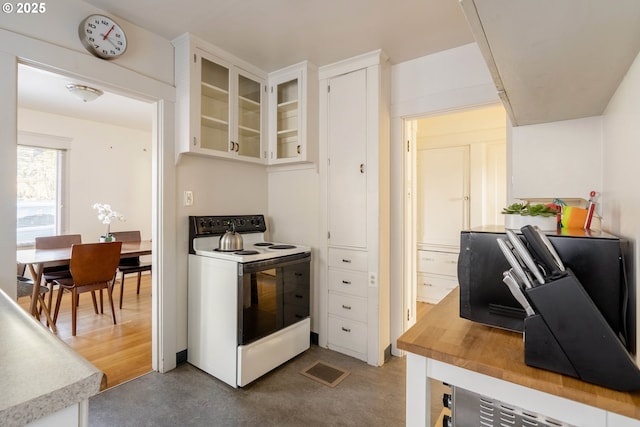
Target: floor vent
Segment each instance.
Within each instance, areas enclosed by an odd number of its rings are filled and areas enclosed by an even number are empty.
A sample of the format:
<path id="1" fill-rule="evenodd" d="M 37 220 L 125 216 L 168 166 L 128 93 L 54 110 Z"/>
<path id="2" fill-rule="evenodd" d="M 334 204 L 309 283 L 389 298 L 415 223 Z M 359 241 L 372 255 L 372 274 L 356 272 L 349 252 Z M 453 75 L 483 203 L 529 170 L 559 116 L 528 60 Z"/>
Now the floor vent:
<path id="1" fill-rule="evenodd" d="M 317 361 L 299 373 L 307 377 L 330 387 L 334 387 L 340 383 L 345 378 L 349 375 L 348 371 L 333 366 L 321 361 Z"/>

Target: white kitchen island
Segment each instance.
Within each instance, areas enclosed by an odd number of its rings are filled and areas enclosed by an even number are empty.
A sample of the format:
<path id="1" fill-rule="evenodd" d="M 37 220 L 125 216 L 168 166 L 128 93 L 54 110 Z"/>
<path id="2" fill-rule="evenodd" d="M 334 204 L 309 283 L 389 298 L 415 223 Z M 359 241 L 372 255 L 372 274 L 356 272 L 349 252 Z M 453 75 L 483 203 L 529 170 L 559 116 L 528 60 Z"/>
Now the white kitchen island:
<path id="1" fill-rule="evenodd" d="M 526 410 L 535 412 L 568 424 L 583 427 L 621 427 L 640 426 L 640 392 L 620 392 L 584 382 L 574 378 L 527 366 L 524 362 L 522 334 L 485 326 L 459 317 L 459 293 L 457 288 L 398 340 L 398 347 L 407 351 L 406 422 L 407 426 L 426 426 L 430 424 L 430 379 L 441 381 Z"/>
<path id="2" fill-rule="evenodd" d="M 106 378 L 102 372 L 75 352 L 27 313 L 2 291 L 0 290 L 0 389 L 0 425 L 5 427 L 14 426 L 88 426 L 88 399 L 99 392 L 101 388 L 106 382 Z"/>

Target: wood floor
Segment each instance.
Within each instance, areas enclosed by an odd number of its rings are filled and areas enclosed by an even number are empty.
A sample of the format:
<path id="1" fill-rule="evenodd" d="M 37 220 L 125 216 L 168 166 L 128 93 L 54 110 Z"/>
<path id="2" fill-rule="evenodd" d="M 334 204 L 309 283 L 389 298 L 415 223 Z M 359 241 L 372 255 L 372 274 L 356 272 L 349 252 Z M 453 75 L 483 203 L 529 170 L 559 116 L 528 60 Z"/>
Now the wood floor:
<path id="1" fill-rule="evenodd" d="M 81 294 L 77 322 L 77 333 L 74 338 L 71 334 L 71 301 L 69 292 L 64 294 L 56 326 L 57 324 L 59 338 L 105 373 L 107 378 L 107 387 L 111 387 L 152 371 L 152 334 L 151 275 L 143 273 L 140 294 L 136 295 L 136 274 L 125 276 L 125 291 L 122 310 L 118 308 L 121 287 L 118 279 L 113 294 L 117 324 L 113 326 L 110 306 L 105 291 L 104 298 L 104 314 L 95 315 L 90 294 Z M 22 298 L 18 301 L 23 308 L 28 309 L 29 298 Z M 58 292 L 54 291 L 54 304 Z"/>

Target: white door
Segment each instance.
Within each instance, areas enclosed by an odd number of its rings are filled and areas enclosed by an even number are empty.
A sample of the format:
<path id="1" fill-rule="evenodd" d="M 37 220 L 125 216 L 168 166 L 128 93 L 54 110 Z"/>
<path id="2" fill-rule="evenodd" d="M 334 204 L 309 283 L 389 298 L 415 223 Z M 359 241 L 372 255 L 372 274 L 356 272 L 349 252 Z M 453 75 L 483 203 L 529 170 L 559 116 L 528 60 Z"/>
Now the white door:
<path id="1" fill-rule="evenodd" d="M 419 225 L 419 242 L 424 244 L 455 247 L 459 246 L 460 231 L 468 228 L 469 216 L 469 186 L 468 182 L 469 158 L 469 146 L 459 146 L 457 147 L 428 149 L 419 151 L 418 158 L 419 181 L 418 188 L 420 192 L 419 203 L 420 218 Z"/>
<path id="2" fill-rule="evenodd" d="M 328 107 L 328 180 L 327 184 L 328 200 L 328 220 L 329 242 L 330 246 L 344 246 L 360 248 L 367 248 L 366 233 L 366 182 L 367 176 L 366 153 L 366 70 L 363 69 L 333 78 L 329 80 Z"/>

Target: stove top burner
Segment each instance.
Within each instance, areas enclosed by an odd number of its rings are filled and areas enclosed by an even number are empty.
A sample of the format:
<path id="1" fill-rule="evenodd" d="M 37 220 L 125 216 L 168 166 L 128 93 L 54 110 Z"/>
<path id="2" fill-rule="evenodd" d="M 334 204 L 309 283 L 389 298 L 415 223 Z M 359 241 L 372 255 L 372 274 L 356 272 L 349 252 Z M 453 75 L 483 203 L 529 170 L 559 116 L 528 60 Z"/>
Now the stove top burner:
<path id="1" fill-rule="evenodd" d="M 273 246 L 274 244 L 270 242 L 257 242 L 259 243 L 255 243 L 254 246 L 259 246 L 257 247 L 264 246 Z"/>
<path id="2" fill-rule="evenodd" d="M 280 244 L 278 245 L 273 245 L 269 246 L 269 249 L 293 249 L 297 247 L 293 245 L 284 244 Z"/>
<path id="3" fill-rule="evenodd" d="M 239 255 L 252 255 L 259 254 L 259 252 L 255 250 L 240 250 L 242 251 L 238 251 L 234 252 L 234 254 Z"/>

